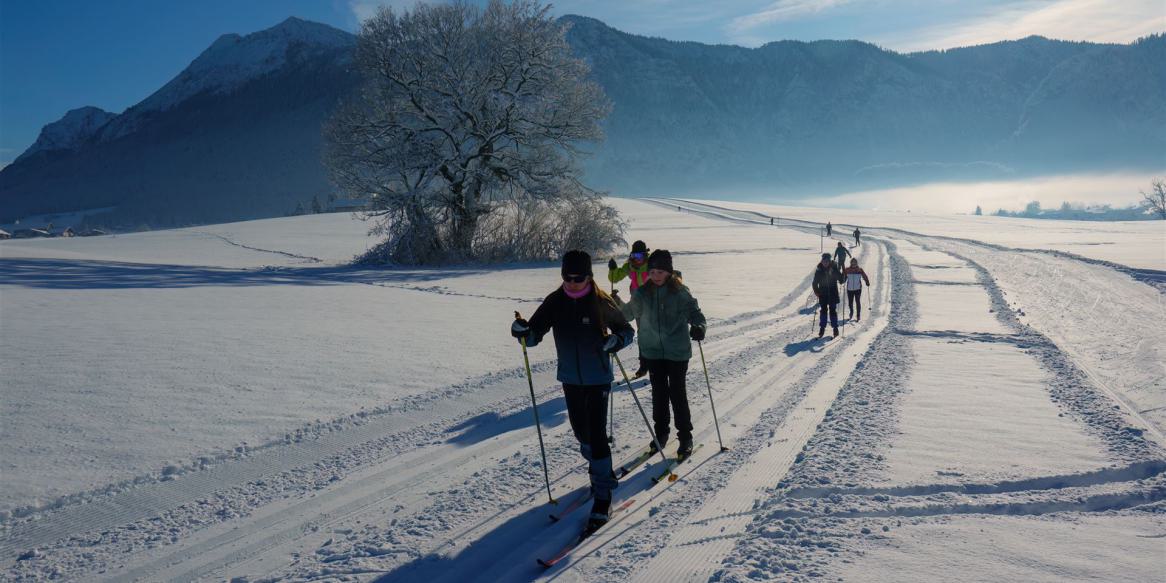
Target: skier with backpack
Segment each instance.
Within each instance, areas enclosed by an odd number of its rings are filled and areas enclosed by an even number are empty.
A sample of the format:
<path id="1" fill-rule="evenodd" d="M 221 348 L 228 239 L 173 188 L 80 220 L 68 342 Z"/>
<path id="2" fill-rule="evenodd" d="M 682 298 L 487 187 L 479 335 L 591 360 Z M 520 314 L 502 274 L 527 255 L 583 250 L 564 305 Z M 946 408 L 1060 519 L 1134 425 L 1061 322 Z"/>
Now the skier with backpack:
<path id="1" fill-rule="evenodd" d="M 868 277 L 864 270 L 858 265 L 857 259 L 852 258 L 849 266 L 843 272 L 846 278 L 846 285 L 849 313 L 849 317 L 854 317 L 857 312 L 856 321 L 861 321 L 861 295 L 864 281 L 867 288 L 871 285 Z"/>
<path id="2" fill-rule="evenodd" d="M 844 268 L 846 264 L 845 262 L 848 257 L 854 257 L 840 240 L 834 251 L 834 260 L 837 266 L 840 271 Z"/>
<path id="3" fill-rule="evenodd" d="M 838 285 L 845 281 L 837 265 L 832 261 L 830 253 L 823 253 L 812 280 L 812 289 L 819 302 L 820 311 L 818 339 L 824 335 L 828 314 L 834 337 L 839 335 L 837 315 L 837 305 L 840 301 Z"/>
<path id="4" fill-rule="evenodd" d="M 704 340 L 706 330 L 706 320 L 691 292 L 674 269 L 670 252 L 666 250 L 655 250 L 647 261 L 649 279 L 633 293 L 630 301 L 624 304 L 616 293 L 615 300 L 626 317 L 635 319 L 640 336 L 639 343 L 642 355 L 646 358 L 651 386 L 655 439 L 649 446 L 653 453 L 667 442 L 670 431 L 670 405 L 673 413 L 679 442 L 678 459 L 682 460 L 691 455 L 693 447 L 691 414 L 686 392 L 686 374 L 692 354 L 691 342 Z"/>
<path id="5" fill-rule="evenodd" d="M 647 262 L 649 254 L 649 250 L 645 242 L 637 239 L 633 244 L 628 260 L 621 265 L 613 258 L 608 261 L 608 279 L 613 285 L 628 277 L 630 281 L 629 296 L 634 295 L 637 289 L 648 280 L 648 271 Z M 639 378 L 647 374 L 647 366 L 645 360 L 641 353 L 638 368 L 633 377 Z"/>
<path id="6" fill-rule="evenodd" d="M 511 335 L 528 347 L 537 346 L 549 330 L 553 332 L 558 360 L 557 379 L 562 383 L 570 425 L 580 445 L 581 454 L 588 463 L 594 502 L 586 529 L 593 531 L 608 521 L 613 492 L 618 484 L 614 470 L 606 429 L 608 400 L 614 376 L 609 356 L 633 342 L 634 331 L 611 297 L 594 283 L 590 254 L 575 250 L 564 254 L 561 267 L 562 285 L 547 296 L 528 321 L 517 317 L 511 325 Z"/>

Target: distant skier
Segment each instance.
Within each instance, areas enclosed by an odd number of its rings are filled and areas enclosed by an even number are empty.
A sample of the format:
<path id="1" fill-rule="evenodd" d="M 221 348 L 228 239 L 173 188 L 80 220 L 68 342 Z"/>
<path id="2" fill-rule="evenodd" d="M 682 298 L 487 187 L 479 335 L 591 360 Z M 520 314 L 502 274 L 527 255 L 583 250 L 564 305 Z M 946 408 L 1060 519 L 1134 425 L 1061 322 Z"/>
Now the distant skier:
<path id="1" fill-rule="evenodd" d="M 861 297 L 863 282 L 869 287 L 871 285 L 868 277 L 864 270 L 858 265 L 858 260 L 852 258 L 849 266 L 843 272 L 846 278 L 846 285 L 849 313 L 849 317 L 855 317 L 855 321 L 861 321 Z"/>
<path id="2" fill-rule="evenodd" d="M 861 234 L 857 226 L 853 233 L 853 234 L 855 240 L 855 244 L 858 245 L 860 244 L 860 234 Z"/>
<path id="3" fill-rule="evenodd" d="M 563 257 L 561 271 L 563 284 L 546 297 L 528 321 L 516 318 L 511 327 L 511 334 L 517 339 L 525 339 L 528 347 L 538 345 L 548 331 L 552 329 L 558 358 L 557 379 L 562 383 L 570 426 L 579 442 L 582 455 L 588 462 L 594 501 L 587 528 L 593 530 L 607 522 L 613 492 L 619 483 L 613 471 L 612 457 L 606 434 L 608 398 L 614 378 L 609 355 L 623 348 L 633 341 L 634 331 L 609 295 L 593 282 L 590 255 L 582 251 L 569 251 Z"/>
<path id="4" fill-rule="evenodd" d="M 704 340 L 706 329 L 706 320 L 690 290 L 684 284 L 678 272 L 674 271 L 670 252 L 666 250 L 655 250 L 648 259 L 649 281 L 638 288 L 627 303 L 622 303 L 617 294 L 615 298 L 625 316 L 635 319 L 639 331 L 641 352 L 647 361 L 652 392 L 654 427 L 656 438 L 662 448 L 670 434 L 669 403 L 674 414 L 679 443 L 678 457 L 682 459 L 691 455 L 693 445 L 691 416 L 686 393 L 686 374 L 692 354 L 691 340 Z M 654 454 L 656 441 L 649 446 Z"/>
<path id="5" fill-rule="evenodd" d="M 853 257 L 849 251 L 841 241 L 839 241 L 834 251 L 834 260 L 840 272 L 846 265 L 845 261 L 849 257 Z"/>
<path id="6" fill-rule="evenodd" d="M 837 305 L 840 301 L 838 286 L 844 279 L 836 264 L 832 261 L 830 253 L 823 253 L 812 280 L 812 288 L 819 301 L 820 311 L 820 329 L 818 337 L 823 338 L 828 314 L 835 338 L 839 335 L 837 315 Z"/>
<path id="7" fill-rule="evenodd" d="M 638 240 L 633 243 L 628 260 L 619 266 L 614 258 L 608 260 L 608 279 L 612 284 L 617 283 L 626 277 L 630 277 L 630 286 L 629 295 L 634 295 L 637 289 L 648 280 L 648 271 L 647 262 L 649 249 L 644 241 Z M 634 376 L 639 378 L 647 374 L 646 362 L 641 353 L 638 366 Z"/>
<path id="8" fill-rule="evenodd" d="M 831 222 L 827 221 L 829 222 L 826 225 L 826 236 L 828 237 L 832 235 L 832 226 Z"/>

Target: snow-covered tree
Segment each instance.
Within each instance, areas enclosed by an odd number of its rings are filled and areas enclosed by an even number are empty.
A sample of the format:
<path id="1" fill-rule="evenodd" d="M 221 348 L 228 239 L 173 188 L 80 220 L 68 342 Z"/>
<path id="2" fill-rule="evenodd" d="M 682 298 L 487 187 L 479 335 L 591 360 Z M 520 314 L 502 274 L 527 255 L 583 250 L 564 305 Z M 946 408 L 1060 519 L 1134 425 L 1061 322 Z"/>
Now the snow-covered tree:
<path id="1" fill-rule="evenodd" d="M 974 215 L 978 216 L 982 216 L 983 212 L 981 206 L 977 205 L 974 212 Z"/>
<path id="2" fill-rule="evenodd" d="M 311 212 L 314 214 L 318 214 L 324 211 L 323 210 L 317 195 L 313 195 L 313 197 L 310 206 Z"/>
<path id="3" fill-rule="evenodd" d="M 1166 180 L 1160 179 L 1156 179 L 1152 181 L 1151 193 L 1141 192 L 1143 199 L 1143 204 L 1151 213 L 1155 214 L 1161 219 L 1166 220 Z"/>
<path id="4" fill-rule="evenodd" d="M 382 260 L 411 264 L 496 258 L 499 250 L 487 248 L 507 239 L 496 230 L 511 229 L 510 237 L 547 237 L 550 233 L 523 231 L 523 214 L 598 204 L 598 194 L 581 183 L 580 144 L 602 139 L 600 123 L 611 108 L 600 86 L 588 78 L 589 66 L 572 56 L 563 27 L 549 15 L 549 8 L 531 0 L 492 1 L 483 8 L 466 2 L 438 5 L 419 4 L 410 11 L 399 12 L 385 6 L 361 25 L 355 60 L 365 79 L 359 94 L 340 107 L 326 126 L 327 152 L 324 160 L 336 185 L 347 196 L 372 199 L 368 215 L 375 220 L 374 231 L 387 237 L 373 252 Z M 621 241 L 622 225 L 617 218 L 581 245 L 595 251 Z M 543 257 L 553 257 L 564 249 L 542 249 Z"/>

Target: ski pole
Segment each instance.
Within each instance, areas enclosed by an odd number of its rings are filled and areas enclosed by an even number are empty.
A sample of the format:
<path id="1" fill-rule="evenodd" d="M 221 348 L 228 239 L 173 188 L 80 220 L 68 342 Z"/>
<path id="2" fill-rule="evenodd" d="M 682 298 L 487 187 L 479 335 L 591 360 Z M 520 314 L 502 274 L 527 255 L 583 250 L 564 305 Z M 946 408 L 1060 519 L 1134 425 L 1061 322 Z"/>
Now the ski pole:
<path id="1" fill-rule="evenodd" d="M 549 483 L 549 473 L 545 448 L 541 431 L 541 425 L 537 408 L 537 403 L 533 387 L 533 382 L 525 336 L 520 341 L 524 358 L 525 368 L 528 379 L 528 384 L 532 401 L 532 409 L 537 430 L 544 473 L 544 479 L 548 496 L 548 499 L 551 504 L 557 504 L 557 500 L 555 500 L 551 494 L 551 489 Z M 515 320 L 521 319 L 519 312 L 515 311 Z"/>
<path id="2" fill-rule="evenodd" d="M 614 390 L 609 393 L 609 421 L 608 442 L 614 447 L 615 443 L 614 432 Z M 614 284 L 609 277 L 609 282 L 612 295 L 614 296 Z M 613 364 L 612 360 L 609 356 L 609 368 Z"/>
<path id="3" fill-rule="evenodd" d="M 702 342 L 698 340 L 698 348 L 701 356 L 702 366 L 706 380 L 706 387 L 708 391 L 710 402 L 719 443 L 722 452 L 728 451 L 728 448 L 723 445 L 723 442 L 719 428 L 719 423 L 715 409 L 715 405 L 711 391 L 711 385 L 708 374 L 706 361 L 703 352 Z"/>
<path id="4" fill-rule="evenodd" d="M 631 384 L 628 376 L 621 360 L 616 353 L 611 353 L 615 361 L 618 365 L 625 381 L 625 383 L 632 395 L 636 405 L 649 432 L 652 437 L 652 440 L 666 465 L 668 460 L 663 451 L 663 448 L 655 434 L 640 402 Z M 677 478 L 676 474 L 669 472 L 668 481 L 675 481 Z"/>

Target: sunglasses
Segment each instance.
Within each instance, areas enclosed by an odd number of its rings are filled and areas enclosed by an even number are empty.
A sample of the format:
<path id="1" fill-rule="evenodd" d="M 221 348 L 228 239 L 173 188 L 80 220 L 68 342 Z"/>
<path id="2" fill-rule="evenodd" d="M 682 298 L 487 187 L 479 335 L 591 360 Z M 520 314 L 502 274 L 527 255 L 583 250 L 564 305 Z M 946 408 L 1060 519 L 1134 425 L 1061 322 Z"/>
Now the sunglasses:
<path id="1" fill-rule="evenodd" d="M 640 252 L 635 252 L 630 254 L 630 258 L 637 260 L 642 260 L 646 257 L 646 253 Z"/>
<path id="2" fill-rule="evenodd" d="M 562 278 L 564 282 L 581 283 L 587 281 L 588 275 L 563 275 Z"/>

